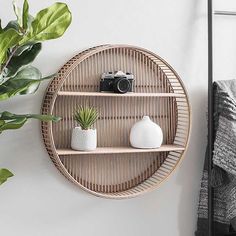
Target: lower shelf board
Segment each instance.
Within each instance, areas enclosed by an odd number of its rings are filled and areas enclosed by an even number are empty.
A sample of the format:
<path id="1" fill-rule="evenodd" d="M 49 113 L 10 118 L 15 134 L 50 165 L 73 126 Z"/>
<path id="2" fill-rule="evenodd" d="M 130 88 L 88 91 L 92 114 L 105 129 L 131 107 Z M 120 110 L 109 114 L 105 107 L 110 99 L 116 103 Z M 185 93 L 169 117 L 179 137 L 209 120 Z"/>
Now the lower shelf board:
<path id="1" fill-rule="evenodd" d="M 185 150 L 185 148 L 179 145 L 163 145 L 159 148 L 151 149 L 141 149 L 129 147 L 98 147 L 96 150 L 92 151 L 78 151 L 70 149 L 57 149 L 57 153 L 59 156 L 70 155 L 82 155 L 89 154 L 87 155 L 96 154 L 110 154 L 129 153 L 139 153 L 158 152 L 162 152 L 177 151 L 181 151 Z"/>

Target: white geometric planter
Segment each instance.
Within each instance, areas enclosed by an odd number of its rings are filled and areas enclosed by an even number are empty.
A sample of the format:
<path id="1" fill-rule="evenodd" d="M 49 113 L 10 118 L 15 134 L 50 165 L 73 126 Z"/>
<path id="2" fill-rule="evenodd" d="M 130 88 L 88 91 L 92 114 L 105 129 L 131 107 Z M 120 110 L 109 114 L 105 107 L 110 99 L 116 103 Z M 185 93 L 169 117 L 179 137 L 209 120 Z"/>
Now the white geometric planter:
<path id="1" fill-rule="evenodd" d="M 71 147 L 72 149 L 82 151 L 91 151 L 96 149 L 97 145 L 97 134 L 96 129 L 94 129 L 82 130 L 81 127 L 75 127 L 72 132 Z"/>

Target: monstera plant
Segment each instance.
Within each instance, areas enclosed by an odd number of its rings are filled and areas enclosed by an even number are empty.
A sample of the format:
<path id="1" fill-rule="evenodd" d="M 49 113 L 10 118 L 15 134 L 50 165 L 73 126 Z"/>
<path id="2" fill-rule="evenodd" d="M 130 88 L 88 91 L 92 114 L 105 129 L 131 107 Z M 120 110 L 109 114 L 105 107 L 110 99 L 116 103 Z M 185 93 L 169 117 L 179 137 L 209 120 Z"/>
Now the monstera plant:
<path id="1" fill-rule="evenodd" d="M 63 35 L 71 22 L 71 14 L 66 4 L 58 2 L 47 8 L 40 11 L 33 17 L 29 12 L 29 5 L 27 0 L 24 0 L 23 7 L 21 10 L 13 1 L 13 8 L 17 19 L 9 22 L 5 27 L 2 26 L 0 18 L 0 102 L 9 99 L 14 96 L 21 95 L 31 94 L 36 92 L 41 82 L 51 78 L 54 74 L 43 78 L 39 69 L 31 65 L 41 50 L 42 46 L 41 42 L 48 40 L 55 39 Z M 25 124 L 27 120 L 31 118 L 43 121 L 57 121 L 61 118 L 49 115 L 29 114 L 14 114 L 8 111 L 0 111 L 0 133 L 12 129 L 19 129 Z M 13 175 L 9 170 L 0 167 L 0 185 Z"/>

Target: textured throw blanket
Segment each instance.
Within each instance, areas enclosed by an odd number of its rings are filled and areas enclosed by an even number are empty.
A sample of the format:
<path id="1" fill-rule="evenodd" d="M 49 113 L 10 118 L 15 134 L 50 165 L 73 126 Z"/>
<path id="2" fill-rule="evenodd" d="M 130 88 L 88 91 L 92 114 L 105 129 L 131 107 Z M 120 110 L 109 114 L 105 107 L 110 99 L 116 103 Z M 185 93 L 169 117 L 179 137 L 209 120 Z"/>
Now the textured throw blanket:
<path id="1" fill-rule="evenodd" d="M 233 232 L 232 225 L 235 230 L 236 226 L 236 80 L 229 80 L 227 81 L 219 81 L 214 83 L 214 145 L 213 160 L 214 166 L 212 175 L 212 184 L 214 188 L 214 212 L 213 216 L 214 222 L 214 236 L 236 235 L 236 233 L 229 233 Z M 206 152 L 204 168 L 201 185 L 198 210 L 198 218 L 196 236 L 208 236 L 208 165 L 207 167 L 208 160 L 208 156 Z"/>

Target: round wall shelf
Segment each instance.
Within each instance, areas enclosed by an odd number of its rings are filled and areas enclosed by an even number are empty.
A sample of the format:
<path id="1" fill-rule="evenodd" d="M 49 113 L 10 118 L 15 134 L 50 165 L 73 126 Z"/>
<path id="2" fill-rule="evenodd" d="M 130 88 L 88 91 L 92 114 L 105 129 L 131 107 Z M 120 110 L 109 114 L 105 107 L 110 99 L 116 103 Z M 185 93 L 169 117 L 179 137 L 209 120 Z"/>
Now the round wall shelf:
<path id="1" fill-rule="evenodd" d="M 136 47 L 124 45 L 103 45 L 86 50 L 80 53 L 67 62 L 51 82 L 46 92 L 42 108 L 42 114 L 50 114 L 62 117 L 58 123 L 42 122 L 42 132 L 45 145 L 52 160 L 58 169 L 71 181 L 85 190 L 97 196 L 117 199 L 133 197 L 151 190 L 155 188 L 170 175 L 180 161 L 187 147 L 190 128 L 190 107 L 186 91 L 178 75 L 168 63 L 150 51 Z M 90 105 L 95 107 L 99 110 L 100 116 L 96 124 L 98 135 L 98 149 L 90 152 L 77 151 L 70 149 L 71 131 L 77 125 L 73 119 L 73 112 L 80 105 Z M 129 133 L 132 126 L 135 122 L 141 119 L 146 114 L 162 128 L 164 136 L 163 145 L 157 149 L 136 149 L 129 146 Z M 118 70 L 134 73 L 135 79 L 135 91 L 131 93 L 121 94 L 99 92 L 100 77 L 103 72 L 114 71 Z"/>

